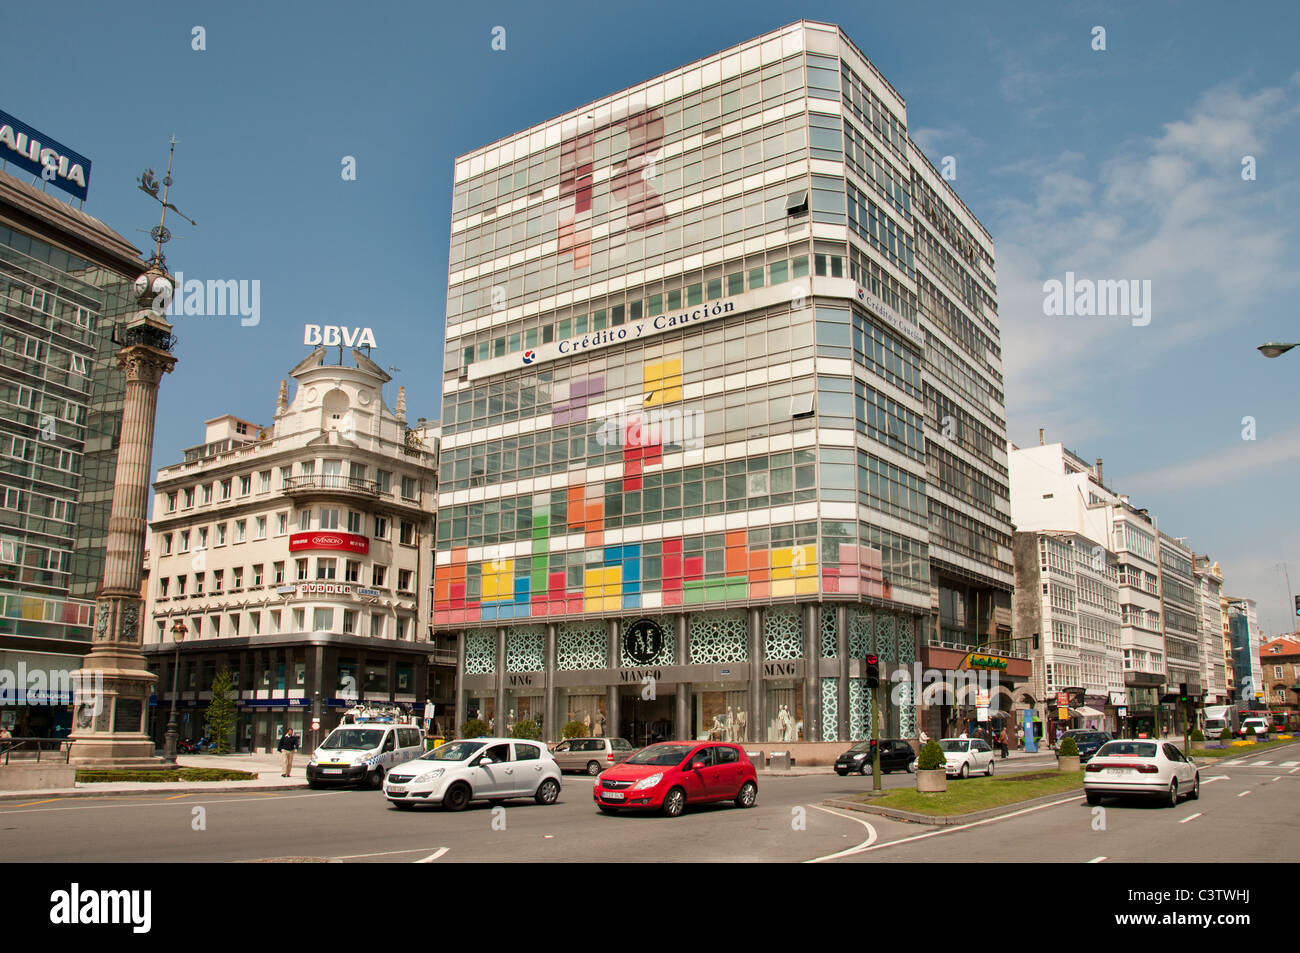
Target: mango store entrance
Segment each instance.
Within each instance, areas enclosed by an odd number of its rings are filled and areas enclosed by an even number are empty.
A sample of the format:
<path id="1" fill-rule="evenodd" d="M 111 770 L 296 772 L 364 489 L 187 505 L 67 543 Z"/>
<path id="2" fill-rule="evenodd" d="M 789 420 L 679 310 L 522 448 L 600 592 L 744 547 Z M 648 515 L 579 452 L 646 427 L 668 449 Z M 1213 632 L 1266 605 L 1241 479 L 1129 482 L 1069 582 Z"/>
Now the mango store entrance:
<path id="1" fill-rule="evenodd" d="M 620 690 L 619 699 L 619 735 L 636 747 L 642 747 L 657 742 L 679 739 L 675 724 L 675 689 L 673 685 L 653 685 L 653 692 L 639 686 L 633 689 Z M 642 697 L 648 694 L 654 694 L 652 698 Z"/>

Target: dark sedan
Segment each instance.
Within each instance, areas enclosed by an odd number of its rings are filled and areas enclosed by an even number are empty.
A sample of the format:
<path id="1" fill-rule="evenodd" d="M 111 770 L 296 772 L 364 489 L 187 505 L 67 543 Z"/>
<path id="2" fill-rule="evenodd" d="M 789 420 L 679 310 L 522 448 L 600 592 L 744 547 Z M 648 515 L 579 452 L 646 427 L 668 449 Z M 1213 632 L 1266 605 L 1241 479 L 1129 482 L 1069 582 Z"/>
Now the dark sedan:
<path id="1" fill-rule="evenodd" d="M 854 772 L 866 775 L 873 770 L 873 740 L 867 740 L 858 743 L 838 757 L 834 766 L 836 773 L 841 776 Z M 907 741 L 896 739 L 881 739 L 880 744 L 881 766 L 882 773 L 887 773 L 893 770 L 906 770 L 915 755 L 913 748 Z"/>
<path id="2" fill-rule="evenodd" d="M 1062 740 L 1067 737 L 1073 737 L 1079 749 L 1081 763 L 1085 763 L 1090 760 L 1103 745 L 1112 740 L 1111 735 L 1106 732 L 1088 729 L 1074 729 L 1063 733 Z"/>

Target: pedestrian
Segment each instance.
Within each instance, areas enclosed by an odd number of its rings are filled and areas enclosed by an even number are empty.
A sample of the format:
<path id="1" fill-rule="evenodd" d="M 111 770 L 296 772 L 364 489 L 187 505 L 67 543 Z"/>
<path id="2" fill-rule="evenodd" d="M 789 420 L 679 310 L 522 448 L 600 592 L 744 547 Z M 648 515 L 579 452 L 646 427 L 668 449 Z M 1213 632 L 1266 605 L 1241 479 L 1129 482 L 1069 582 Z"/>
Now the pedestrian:
<path id="1" fill-rule="evenodd" d="M 291 727 L 286 729 L 279 742 L 278 749 L 282 757 L 282 777 L 290 777 L 293 765 L 294 753 L 299 748 L 299 739 Z"/>
<path id="2" fill-rule="evenodd" d="M 1001 752 L 1001 758 L 1006 760 L 1009 756 L 1009 736 L 1006 727 L 1004 726 L 999 737 L 999 740 Z"/>

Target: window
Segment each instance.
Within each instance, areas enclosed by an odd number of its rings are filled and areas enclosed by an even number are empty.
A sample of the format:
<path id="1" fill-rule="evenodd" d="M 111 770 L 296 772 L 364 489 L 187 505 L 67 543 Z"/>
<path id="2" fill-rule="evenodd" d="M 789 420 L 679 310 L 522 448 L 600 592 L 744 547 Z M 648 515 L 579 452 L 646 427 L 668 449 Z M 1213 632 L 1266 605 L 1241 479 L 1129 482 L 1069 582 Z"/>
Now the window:
<path id="1" fill-rule="evenodd" d="M 252 585 L 255 587 L 259 587 L 263 585 L 263 564 L 254 564 L 252 567 Z"/>
<path id="2" fill-rule="evenodd" d="M 278 633 L 281 628 L 282 610 L 273 610 L 269 612 L 269 631 L 272 633 Z"/>
<path id="3" fill-rule="evenodd" d="M 276 586 L 283 585 L 285 581 L 285 563 L 282 561 L 277 561 L 273 563 L 273 581 Z"/>
<path id="4" fill-rule="evenodd" d="M 372 571 L 372 585 L 377 588 L 382 588 L 386 586 L 386 571 L 387 567 L 380 565 L 374 565 Z"/>
<path id="5" fill-rule="evenodd" d="M 224 570 L 214 570 L 212 573 L 213 593 L 221 593 L 223 586 Z"/>
<path id="6" fill-rule="evenodd" d="M 374 519 L 374 530 L 373 537 L 379 539 L 387 539 L 389 531 L 387 517 L 377 515 Z"/>
<path id="7" fill-rule="evenodd" d="M 413 574 L 411 570 L 398 570 L 398 592 L 410 592 Z"/>
<path id="8" fill-rule="evenodd" d="M 356 629 L 357 611 L 344 609 L 343 612 L 343 619 L 342 630 L 344 634 L 356 634 Z"/>
<path id="9" fill-rule="evenodd" d="M 401 544 L 410 546 L 415 544 L 415 526 L 414 522 L 404 520 L 399 522 L 399 539 Z"/>
<path id="10" fill-rule="evenodd" d="M 232 485 L 232 478 L 228 478 L 220 482 L 220 500 L 224 501 L 231 499 Z"/>
<path id="11" fill-rule="evenodd" d="M 320 512 L 320 518 L 319 529 L 333 529 L 335 530 L 339 528 L 339 510 L 331 508 L 322 508 Z"/>
<path id="12" fill-rule="evenodd" d="M 228 617 L 230 631 L 232 635 L 237 636 L 239 635 L 239 616 L 236 614 L 230 614 Z"/>
<path id="13" fill-rule="evenodd" d="M 178 597 L 186 595 L 187 576 L 183 574 L 176 576 L 177 582 L 177 593 Z"/>
<path id="14" fill-rule="evenodd" d="M 412 477 L 404 476 L 401 479 L 401 494 L 404 499 L 413 500 L 418 498 L 418 481 Z"/>
<path id="15" fill-rule="evenodd" d="M 176 491 L 172 491 L 167 494 L 167 513 L 173 513 L 177 510 L 178 495 Z"/>
<path id="16" fill-rule="evenodd" d="M 392 471 L 380 470 L 376 472 L 379 486 L 379 491 L 386 494 L 391 492 L 392 480 Z"/>
<path id="17" fill-rule="evenodd" d="M 168 592 L 170 580 L 168 577 L 160 577 L 159 582 L 159 594 L 160 598 L 164 599 L 168 598 Z"/>
<path id="18" fill-rule="evenodd" d="M 184 508 L 188 509 L 194 507 L 195 497 L 194 488 L 188 488 L 184 490 Z"/>
<path id="19" fill-rule="evenodd" d="M 311 515 L 310 510 L 305 509 L 300 511 L 298 523 L 300 531 L 308 531 L 310 528 Z"/>
<path id="20" fill-rule="evenodd" d="M 212 500 L 213 489 L 211 484 L 204 484 L 202 487 L 202 504 L 210 504 Z"/>
<path id="21" fill-rule="evenodd" d="M 250 633 L 253 635 L 259 635 L 261 630 L 261 612 L 249 612 L 250 628 Z"/>
<path id="22" fill-rule="evenodd" d="M 200 527 L 198 531 L 198 548 L 205 551 L 208 547 L 208 527 Z"/>
<path id="23" fill-rule="evenodd" d="M 281 490 L 291 484 L 292 474 L 292 466 L 279 467 L 280 481 Z"/>
<path id="24" fill-rule="evenodd" d="M 243 567 L 234 567 L 232 570 L 232 590 L 239 590 L 243 588 Z"/>
<path id="25" fill-rule="evenodd" d="M 347 518 L 347 528 L 348 532 L 360 535 L 363 531 L 362 526 L 363 514 L 353 511 L 348 511 Z"/>
<path id="26" fill-rule="evenodd" d="M 227 539 L 227 523 L 220 523 L 216 525 L 216 546 L 222 546 L 226 545 Z"/>
<path id="27" fill-rule="evenodd" d="M 180 532 L 179 551 L 183 553 L 189 551 L 190 545 L 190 530 L 184 530 Z"/>
<path id="28" fill-rule="evenodd" d="M 270 491 L 271 485 L 271 471 L 267 470 L 259 473 L 259 493 L 265 493 Z"/>
<path id="29" fill-rule="evenodd" d="M 303 581 L 308 579 L 308 559 L 304 558 L 296 559 L 297 580 Z"/>
<path id="30" fill-rule="evenodd" d="M 163 555 L 169 555 L 172 553 L 173 543 L 173 533 L 167 533 L 162 535 L 163 545 Z"/>
<path id="31" fill-rule="evenodd" d="M 384 636 L 384 629 L 385 617 L 377 613 L 373 613 L 370 617 L 370 637 L 381 638 Z"/>
<path id="32" fill-rule="evenodd" d="M 195 596 L 202 596 L 204 593 L 204 578 L 205 574 L 202 572 L 197 572 L 194 574 L 195 586 L 194 592 Z"/>
<path id="33" fill-rule="evenodd" d="M 251 485 L 252 477 L 250 473 L 249 475 L 240 476 L 239 491 L 239 496 L 245 496 L 251 494 Z"/>
<path id="34" fill-rule="evenodd" d="M 259 540 L 266 538 L 267 532 L 267 520 L 265 516 L 258 516 L 255 521 L 255 538 Z"/>
<path id="35" fill-rule="evenodd" d="M 332 580 L 336 578 L 336 570 L 337 560 L 334 558 L 317 558 L 316 580 Z"/>
<path id="36" fill-rule="evenodd" d="M 314 608 L 313 619 L 313 631 L 329 631 L 333 629 L 334 613 L 334 608 L 318 608 Z"/>
<path id="37" fill-rule="evenodd" d="M 246 541 L 246 520 L 237 520 L 235 524 L 234 543 L 242 543 Z"/>
<path id="38" fill-rule="evenodd" d="M 292 620 L 293 630 L 299 632 L 303 631 L 305 624 L 305 609 L 301 608 L 294 608 L 292 611 Z"/>
<path id="39" fill-rule="evenodd" d="M 347 560 L 345 567 L 345 582 L 358 583 L 359 579 L 361 562 L 357 560 Z"/>
<path id="40" fill-rule="evenodd" d="M 277 530 L 276 535 L 279 536 L 285 535 L 288 531 L 288 512 L 281 512 L 277 514 Z"/>

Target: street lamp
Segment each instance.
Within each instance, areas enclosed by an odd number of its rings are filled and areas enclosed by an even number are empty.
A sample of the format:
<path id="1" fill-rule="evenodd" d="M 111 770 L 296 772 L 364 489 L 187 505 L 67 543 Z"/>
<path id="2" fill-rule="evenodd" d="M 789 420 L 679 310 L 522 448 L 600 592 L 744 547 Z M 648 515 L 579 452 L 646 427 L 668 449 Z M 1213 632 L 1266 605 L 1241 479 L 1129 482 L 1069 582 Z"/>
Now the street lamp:
<path id="1" fill-rule="evenodd" d="M 1256 347 L 1266 358 L 1275 358 L 1295 347 L 1300 346 L 1300 342 L 1292 343 L 1270 342 Z"/>
<path id="2" fill-rule="evenodd" d="M 177 745 L 178 735 L 176 721 L 176 708 L 180 647 L 188 630 L 183 620 L 178 619 L 171 629 L 176 646 L 173 669 L 173 678 L 171 696 L 170 714 L 165 737 L 164 760 L 171 764 L 175 764 L 177 759 Z"/>

